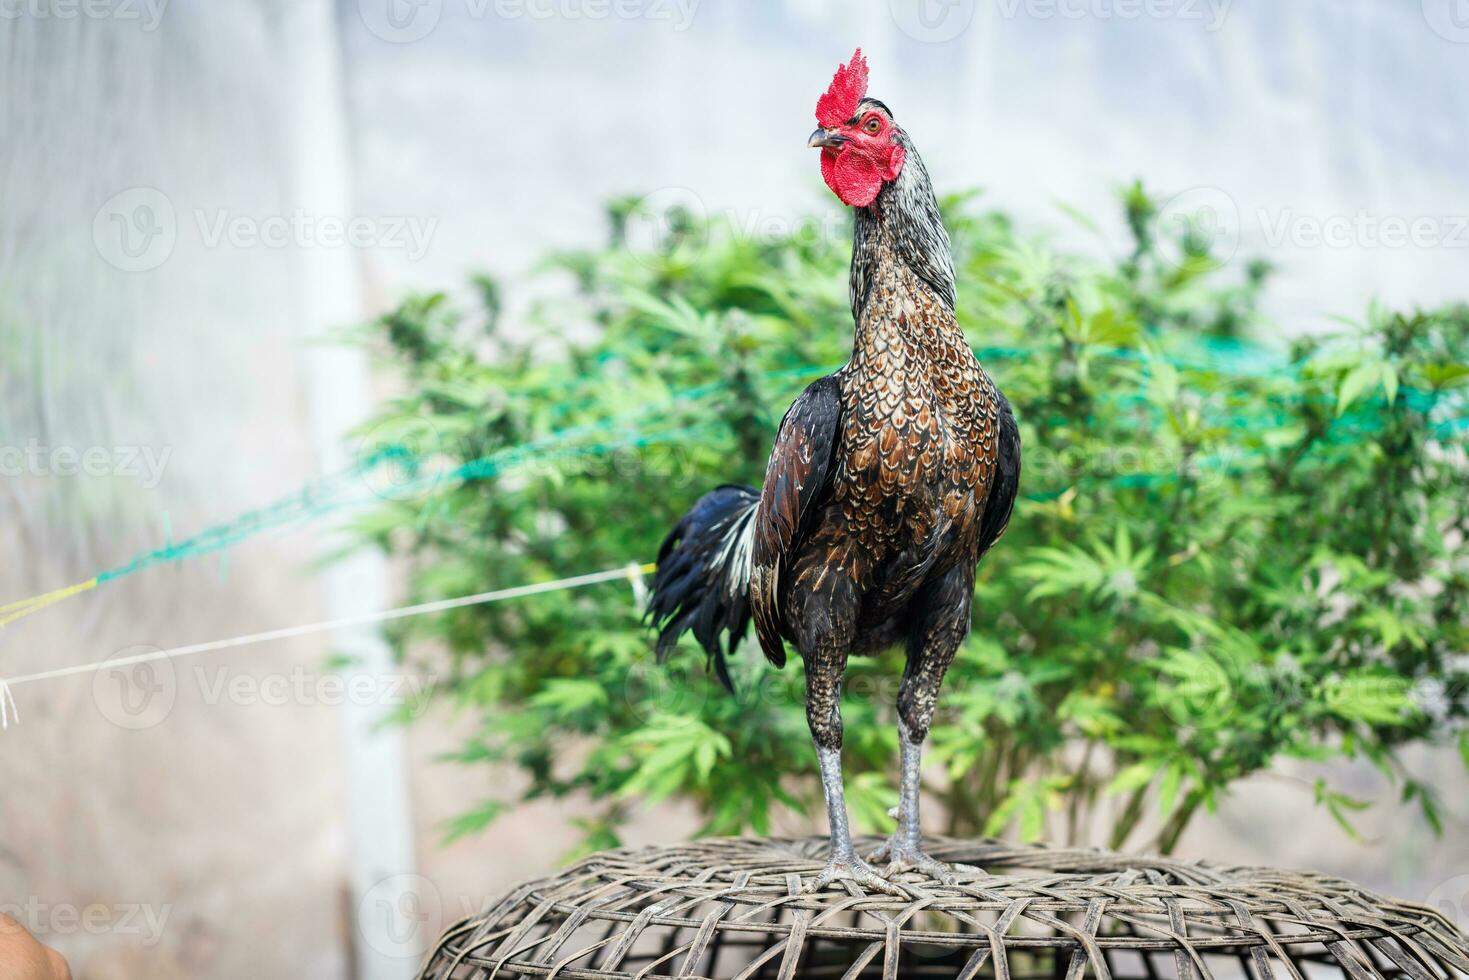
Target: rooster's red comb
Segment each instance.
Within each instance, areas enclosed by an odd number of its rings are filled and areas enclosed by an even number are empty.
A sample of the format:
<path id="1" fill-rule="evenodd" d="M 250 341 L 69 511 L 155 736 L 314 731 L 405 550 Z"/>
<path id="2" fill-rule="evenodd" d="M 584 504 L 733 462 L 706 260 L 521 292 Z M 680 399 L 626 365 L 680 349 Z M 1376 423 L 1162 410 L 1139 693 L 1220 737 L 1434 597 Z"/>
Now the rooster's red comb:
<path id="1" fill-rule="evenodd" d="M 858 106 L 866 91 L 868 80 L 868 67 L 859 47 L 854 53 L 848 64 L 839 66 L 826 92 L 819 98 L 815 112 L 816 120 L 820 126 L 828 128 L 839 126 L 854 116 Z"/>

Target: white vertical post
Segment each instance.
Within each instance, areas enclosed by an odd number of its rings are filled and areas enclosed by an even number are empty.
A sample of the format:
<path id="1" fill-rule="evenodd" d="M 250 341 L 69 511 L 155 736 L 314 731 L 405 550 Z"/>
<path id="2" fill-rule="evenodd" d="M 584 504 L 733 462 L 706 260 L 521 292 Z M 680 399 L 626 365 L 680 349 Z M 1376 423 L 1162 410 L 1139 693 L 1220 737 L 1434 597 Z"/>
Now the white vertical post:
<path id="1" fill-rule="evenodd" d="M 414 846 L 402 732 L 378 726 L 391 707 L 348 703 L 339 710 L 347 799 L 348 839 L 353 928 L 350 932 L 357 980 L 397 980 L 413 976 L 427 942 L 428 917 L 438 898 L 431 886 L 415 875 Z M 352 179 L 339 39 L 331 0 L 301 0 L 280 7 L 284 20 L 280 27 L 287 81 L 285 97 L 293 112 L 290 148 L 293 172 L 291 204 L 313 219 L 351 219 Z M 363 420 L 371 404 L 368 363 L 363 352 L 339 345 L 312 344 L 305 350 L 310 424 L 314 446 L 323 473 L 335 472 L 354 462 L 344 435 Z M 298 247 L 293 255 L 303 339 L 363 318 L 363 291 L 357 255 L 350 247 Z M 321 577 L 326 615 L 335 618 L 364 613 L 390 605 L 386 562 L 374 553 L 361 552 L 326 567 Z M 353 659 L 356 670 L 379 676 L 395 670 L 390 650 L 374 626 L 332 631 L 331 648 Z"/>

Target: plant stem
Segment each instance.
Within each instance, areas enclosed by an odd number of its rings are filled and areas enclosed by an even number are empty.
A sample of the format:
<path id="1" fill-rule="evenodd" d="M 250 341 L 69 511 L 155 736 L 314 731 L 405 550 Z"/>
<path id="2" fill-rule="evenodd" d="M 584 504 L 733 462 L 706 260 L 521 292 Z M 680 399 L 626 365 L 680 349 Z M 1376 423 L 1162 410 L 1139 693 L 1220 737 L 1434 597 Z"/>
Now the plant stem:
<path id="1" fill-rule="evenodd" d="M 1202 801 L 1202 795 L 1195 792 L 1190 794 L 1174 812 L 1158 835 L 1157 844 L 1159 851 L 1165 855 L 1170 855 L 1175 849 L 1182 834 L 1192 819 Z"/>
<path id="2" fill-rule="evenodd" d="M 1112 850 L 1120 849 L 1139 821 L 1142 815 L 1148 784 L 1135 789 L 1130 796 L 1122 814 L 1115 825 L 1108 846 Z"/>

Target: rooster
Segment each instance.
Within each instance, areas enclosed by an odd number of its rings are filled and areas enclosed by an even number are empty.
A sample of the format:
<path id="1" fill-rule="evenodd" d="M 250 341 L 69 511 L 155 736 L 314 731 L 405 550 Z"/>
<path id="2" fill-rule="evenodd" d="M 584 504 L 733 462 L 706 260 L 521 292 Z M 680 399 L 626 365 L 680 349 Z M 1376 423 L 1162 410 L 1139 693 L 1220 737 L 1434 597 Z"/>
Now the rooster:
<path id="1" fill-rule="evenodd" d="M 782 418 L 761 489 L 725 484 L 702 497 L 671 531 L 661 546 L 648 611 L 657 628 L 660 661 L 686 630 L 692 630 L 722 683 L 732 690 L 725 654 L 734 652 L 752 617 L 763 653 L 776 667 L 785 665 L 785 643 L 795 646 L 805 664 L 805 708 L 822 779 L 831 836 L 829 861 L 807 890 L 816 892 L 840 878 L 892 893 L 892 875 L 913 870 L 952 883 L 953 870 L 922 851 L 919 815 L 921 753 L 945 674 L 969 628 L 977 562 L 1007 529 L 1020 473 L 1020 439 L 1010 406 L 973 355 L 955 318 L 955 277 L 948 236 L 925 168 L 910 138 L 885 104 L 866 95 L 868 68 L 859 48 L 819 99 L 809 146 L 818 149 L 825 184 L 855 213 L 849 300 L 856 330 L 848 364 L 807 387 Z M 848 656 L 875 653 L 901 643 L 908 654 L 897 700 L 901 771 L 897 827 L 885 845 L 865 859 L 854 848 L 842 789 L 840 692 Z M 868 862 L 888 862 L 880 875 Z"/>

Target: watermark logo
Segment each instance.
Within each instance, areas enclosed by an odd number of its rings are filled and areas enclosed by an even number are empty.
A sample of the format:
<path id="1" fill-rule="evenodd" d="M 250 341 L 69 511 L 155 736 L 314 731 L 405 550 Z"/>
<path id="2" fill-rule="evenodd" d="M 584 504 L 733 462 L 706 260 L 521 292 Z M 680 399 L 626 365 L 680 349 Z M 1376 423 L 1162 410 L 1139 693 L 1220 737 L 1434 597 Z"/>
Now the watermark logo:
<path id="1" fill-rule="evenodd" d="M 975 11 L 975 0 L 890 0 L 889 6 L 893 21 L 904 34 L 918 41 L 928 43 L 943 43 L 954 39 L 967 30 L 973 19 Z"/>
<path id="2" fill-rule="evenodd" d="M 173 203 L 161 191 L 150 187 L 136 187 L 121 192 L 105 202 L 95 215 L 93 225 L 93 239 L 98 252 L 110 265 L 124 272 L 144 272 L 159 268 L 172 254 L 177 240 L 178 226 Z"/>
<path id="3" fill-rule="evenodd" d="M 1205 654 L 1172 657 L 1161 666 L 1162 676 L 1157 680 L 1156 697 L 1164 712 L 1185 731 L 1203 719 L 1230 713 L 1235 686 L 1226 667 L 1212 656 Z"/>
<path id="4" fill-rule="evenodd" d="M 706 699 L 708 686 L 692 677 L 687 664 L 671 665 L 657 662 L 653 657 L 635 660 L 626 672 L 623 689 L 625 699 L 635 716 L 646 722 L 658 716 L 670 715 L 696 717 Z M 674 652 L 673 656 L 691 658 L 694 654 L 682 650 Z"/>
<path id="5" fill-rule="evenodd" d="M 432 493 L 446 477 L 450 467 L 449 447 L 434 424 L 425 418 L 388 419 L 372 425 L 361 434 L 355 454 L 357 468 L 362 480 L 374 495 L 386 500 L 409 499 Z"/>
<path id="6" fill-rule="evenodd" d="M 1444 916 L 1461 931 L 1469 932 L 1469 874 L 1462 874 L 1449 878 L 1437 886 L 1424 898 L 1424 904 Z"/>
<path id="7" fill-rule="evenodd" d="M 434 30 L 442 15 L 443 0 L 358 0 L 359 15 L 367 29 L 375 36 L 391 43 L 411 43 L 422 39 Z"/>
<path id="8" fill-rule="evenodd" d="M 168 659 L 162 659 L 137 663 L 115 663 L 140 655 L 159 652 L 159 647 L 139 645 L 117 651 L 93 676 L 92 692 L 94 701 L 102 715 L 118 727 L 130 730 L 143 730 L 157 725 L 168 717 L 177 699 L 178 685 L 174 666 Z"/>
<path id="9" fill-rule="evenodd" d="M 1197 187 L 1177 194 L 1159 209 L 1153 220 L 1153 236 L 1160 259 L 1176 268 L 1199 262 L 1221 265 L 1233 258 L 1239 248 L 1241 235 L 1241 218 L 1238 206 L 1231 196 L 1217 187 Z"/>
<path id="10" fill-rule="evenodd" d="M 690 189 L 682 187 L 666 187 L 653 192 L 638 200 L 626 216 L 625 234 L 628 251 L 644 265 L 654 265 L 668 261 L 691 261 L 702 254 L 708 243 L 709 215 L 702 198 Z"/>
<path id="11" fill-rule="evenodd" d="M 1464 44 L 1469 43 L 1469 0 L 1422 0 L 1422 14 L 1430 29 L 1439 36 L 1454 43 Z"/>
<path id="12" fill-rule="evenodd" d="M 358 928 L 368 945 L 381 955 L 394 958 L 415 958 L 421 955 L 442 917 L 443 903 L 439 890 L 430 879 L 419 875 L 399 874 L 380 881 L 363 896 L 358 908 Z"/>

